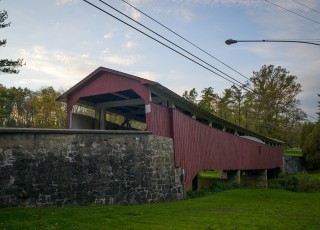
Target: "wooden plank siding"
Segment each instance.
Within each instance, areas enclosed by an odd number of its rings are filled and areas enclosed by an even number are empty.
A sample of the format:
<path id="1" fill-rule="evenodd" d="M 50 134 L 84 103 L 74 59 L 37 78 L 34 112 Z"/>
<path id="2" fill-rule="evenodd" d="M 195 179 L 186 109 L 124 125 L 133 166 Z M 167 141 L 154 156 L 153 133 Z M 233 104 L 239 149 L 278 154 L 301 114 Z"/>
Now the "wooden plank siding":
<path id="1" fill-rule="evenodd" d="M 200 170 L 247 170 L 277 168 L 282 166 L 282 147 L 274 147 L 237 136 L 212 128 L 193 119 L 177 110 L 171 110 L 172 117 L 174 146 L 175 154 L 175 161 L 176 167 L 180 167 L 184 169 L 186 174 L 185 176 L 186 184 L 188 185 Z"/>
<path id="2" fill-rule="evenodd" d="M 158 105 L 154 103 L 150 103 L 151 108 L 151 112 L 147 115 L 147 129 L 148 131 L 152 131 L 155 135 L 161 136 L 168 137 L 172 138 L 172 128 L 170 111 L 168 108 Z"/>

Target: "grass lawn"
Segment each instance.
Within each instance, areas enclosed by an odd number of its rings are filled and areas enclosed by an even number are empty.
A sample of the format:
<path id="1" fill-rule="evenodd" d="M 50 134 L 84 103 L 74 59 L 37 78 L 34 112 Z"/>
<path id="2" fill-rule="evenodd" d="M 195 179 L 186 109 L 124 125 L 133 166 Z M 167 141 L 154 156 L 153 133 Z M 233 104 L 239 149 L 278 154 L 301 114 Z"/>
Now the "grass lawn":
<path id="1" fill-rule="evenodd" d="M 216 170 L 212 171 L 214 170 L 203 170 L 205 171 L 200 171 L 199 173 L 199 177 L 201 178 L 205 178 L 210 179 L 219 178 L 220 176 L 220 171 Z"/>
<path id="2" fill-rule="evenodd" d="M 152 204 L 133 206 L 93 206 L 71 207 L 39 208 L 10 208 L 0 209 L 0 229 L 119 229 L 320 229 L 320 192 L 310 193 L 296 193 L 282 190 L 262 189 L 236 189 L 212 194 L 204 197 L 168 203 Z"/>
<path id="3" fill-rule="evenodd" d="M 287 149 L 285 150 L 283 155 L 286 156 L 294 156 L 301 157 L 303 154 L 301 149 Z"/>

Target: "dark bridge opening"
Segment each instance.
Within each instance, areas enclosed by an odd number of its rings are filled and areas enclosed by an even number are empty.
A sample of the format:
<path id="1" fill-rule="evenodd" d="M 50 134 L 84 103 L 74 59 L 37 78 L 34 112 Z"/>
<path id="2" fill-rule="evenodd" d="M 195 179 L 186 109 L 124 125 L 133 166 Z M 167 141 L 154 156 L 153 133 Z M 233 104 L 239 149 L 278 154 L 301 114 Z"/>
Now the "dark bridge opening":
<path id="1" fill-rule="evenodd" d="M 83 97 L 81 97 L 77 104 L 73 109 L 73 117 L 72 128 L 81 129 L 86 128 L 91 129 L 114 130 L 145 130 L 146 126 L 145 103 L 141 97 L 132 90 L 125 90 L 116 92 Z"/>

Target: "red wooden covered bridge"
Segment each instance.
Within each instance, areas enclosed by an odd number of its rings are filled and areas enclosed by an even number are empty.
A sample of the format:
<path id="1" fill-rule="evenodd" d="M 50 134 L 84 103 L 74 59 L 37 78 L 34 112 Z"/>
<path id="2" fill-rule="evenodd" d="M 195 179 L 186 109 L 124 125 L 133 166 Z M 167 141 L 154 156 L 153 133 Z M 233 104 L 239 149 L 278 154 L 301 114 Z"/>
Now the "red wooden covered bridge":
<path id="1" fill-rule="evenodd" d="M 267 171 L 271 172 L 282 167 L 282 151 L 281 142 L 258 134 L 243 128 L 205 111 L 158 83 L 125 73 L 101 67 L 93 72 L 58 98 L 57 101 L 63 101 L 67 103 L 67 128 L 104 129 L 133 129 L 131 121 L 135 121 L 136 129 L 150 131 L 157 135 L 172 138 L 174 143 L 175 165 L 184 171 L 186 185 L 189 186 L 200 170 L 224 170 L 230 172 L 235 172 L 239 175 L 240 171 L 262 171 L 265 176 Z M 93 108 L 95 118 L 76 115 L 74 111 L 77 106 Z M 111 119 L 114 114 L 124 117 L 120 124 L 116 125 Z"/>

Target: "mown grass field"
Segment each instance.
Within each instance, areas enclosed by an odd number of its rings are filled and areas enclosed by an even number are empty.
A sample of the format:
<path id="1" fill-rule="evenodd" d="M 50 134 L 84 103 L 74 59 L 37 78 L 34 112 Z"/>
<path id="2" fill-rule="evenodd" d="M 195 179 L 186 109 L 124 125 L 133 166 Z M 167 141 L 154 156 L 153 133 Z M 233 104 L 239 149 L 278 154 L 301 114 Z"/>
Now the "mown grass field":
<path id="1" fill-rule="evenodd" d="M 286 149 L 283 154 L 285 156 L 295 156 L 299 157 L 303 155 L 302 150 L 300 149 Z"/>
<path id="2" fill-rule="evenodd" d="M 264 189 L 243 189 L 243 188 L 214 193 L 204 197 L 191 199 L 175 202 L 130 206 L 93 206 L 71 207 L 39 208 L 8 208 L 0 209 L 0 229 L 119 229 L 247 229 L 320 229 L 320 192 L 308 193 L 299 193 L 282 190 Z"/>

